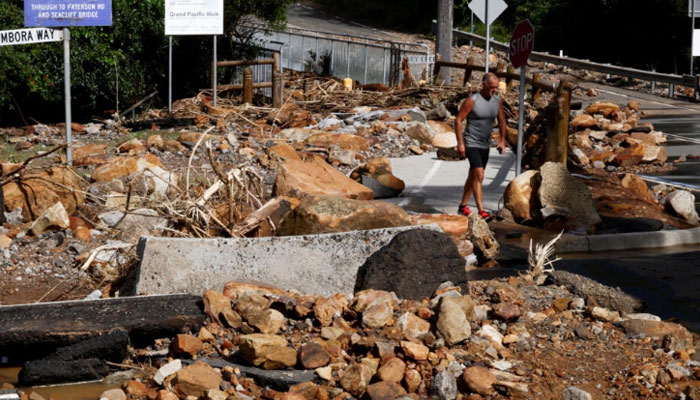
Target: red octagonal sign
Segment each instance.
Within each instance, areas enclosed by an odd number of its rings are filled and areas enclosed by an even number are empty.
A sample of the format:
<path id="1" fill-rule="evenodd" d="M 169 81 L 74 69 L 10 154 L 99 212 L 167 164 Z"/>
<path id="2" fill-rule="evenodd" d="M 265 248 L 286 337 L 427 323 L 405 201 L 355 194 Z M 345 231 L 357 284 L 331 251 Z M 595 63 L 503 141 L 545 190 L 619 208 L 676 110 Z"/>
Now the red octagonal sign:
<path id="1" fill-rule="evenodd" d="M 513 33 L 510 43 L 509 57 L 512 65 L 517 68 L 526 64 L 530 54 L 534 47 L 534 28 L 529 20 L 524 20 L 517 25 Z"/>

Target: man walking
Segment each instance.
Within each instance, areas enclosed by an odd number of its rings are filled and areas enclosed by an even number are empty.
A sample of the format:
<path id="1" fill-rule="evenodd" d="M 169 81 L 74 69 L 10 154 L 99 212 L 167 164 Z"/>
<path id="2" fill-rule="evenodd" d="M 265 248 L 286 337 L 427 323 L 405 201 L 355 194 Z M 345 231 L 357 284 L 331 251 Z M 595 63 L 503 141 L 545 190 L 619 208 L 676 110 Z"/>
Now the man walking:
<path id="1" fill-rule="evenodd" d="M 483 78 L 481 90 L 464 101 L 458 113 L 455 123 L 455 132 L 458 144 L 458 150 L 462 158 L 466 157 L 469 161 L 470 166 L 468 176 L 464 186 L 464 190 L 458 213 L 464 215 L 468 215 L 472 213 L 467 205 L 469 198 L 473 192 L 479 215 L 487 221 L 492 218 L 492 214 L 483 209 L 482 194 L 482 183 L 484 179 L 484 171 L 489 157 L 490 143 L 494 122 L 497 118 L 500 134 L 500 139 L 496 148 L 501 154 L 505 151 L 506 125 L 502 99 L 497 94 L 499 87 L 499 81 L 496 75 L 492 73 L 486 73 Z M 467 120 L 466 131 L 462 129 L 462 121 Z"/>

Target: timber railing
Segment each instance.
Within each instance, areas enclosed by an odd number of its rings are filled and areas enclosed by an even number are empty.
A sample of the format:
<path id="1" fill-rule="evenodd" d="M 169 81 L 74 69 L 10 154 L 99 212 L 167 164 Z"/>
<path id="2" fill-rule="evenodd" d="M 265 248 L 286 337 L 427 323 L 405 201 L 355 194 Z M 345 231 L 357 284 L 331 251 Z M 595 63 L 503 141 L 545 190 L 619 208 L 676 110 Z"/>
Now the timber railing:
<path id="1" fill-rule="evenodd" d="M 279 53 L 274 53 L 272 58 L 249 60 L 217 61 L 217 67 L 246 67 L 244 71 L 244 78 L 242 84 L 232 84 L 216 85 L 216 91 L 235 90 L 243 90 L 243 99 L 244 103 L 252 104 L 253 94 L 253 89 L 272 88 L 272 98 L 273 108 L 279 108 L 282 104 L 282 76 L 279 70 Z M 272 77 L 271 82 L 254 82 L 253 77 L 253 70 L 249 67 L 255 65 L 272 65 Z"/>

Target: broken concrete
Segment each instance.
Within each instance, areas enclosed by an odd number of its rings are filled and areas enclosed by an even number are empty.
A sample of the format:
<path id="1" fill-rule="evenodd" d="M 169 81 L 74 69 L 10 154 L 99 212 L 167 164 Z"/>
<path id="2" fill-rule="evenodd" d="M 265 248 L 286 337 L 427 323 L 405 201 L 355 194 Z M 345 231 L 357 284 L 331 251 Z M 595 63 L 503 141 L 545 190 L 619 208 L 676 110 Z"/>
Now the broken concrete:
<path id="1" fill-rule="evenodd" d="M 329 295 L 340 292 L 351 295 L 354 291 L 358 270 L 365 262 L 368 254 L 373 254 L 394 238 L 398 233 L 412 230 L 416 227 L 394 228 L 316 235 L 284 237 L 219 239 L 185 239 L 146 237 L 141 239 L 137 250 L 141 261 L 134 293 L 141 295 L 146 294 L 187 293 L 200 295 L 206 290 L 212 288 L 222 289 L 229 280 L 260 282 L 289 290 L 293 289 L 306 293 Z M 424 225 L 424 229 L 440 231 L 438 225 Z"/>

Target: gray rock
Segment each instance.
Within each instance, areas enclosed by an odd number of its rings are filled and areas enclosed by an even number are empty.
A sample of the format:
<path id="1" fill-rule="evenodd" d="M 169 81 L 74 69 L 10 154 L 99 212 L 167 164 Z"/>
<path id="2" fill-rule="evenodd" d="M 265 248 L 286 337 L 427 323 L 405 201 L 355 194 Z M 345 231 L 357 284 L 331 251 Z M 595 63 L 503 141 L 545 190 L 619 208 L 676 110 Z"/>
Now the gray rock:
<path id="1" fill-rule="evenodd" d="M 96 182 L 90 185 L 88 192 L 94 195 L 99 196 L 109 194 L 110 192 L 125 193 L 125 187 L 123 182 L 119 179 L 114 179 L 114 180 L 103 182 Z"/>
<path id="2" fill-rule="evenodd" d="M 563 391 L 563 396 L 564 400 L 592 400 L 592 396 L 587 392 L 580 389 L 574 386 L 570 386 Z"/>
<path id="3" fill-rule="evenodd" d="M 499 255 L 499 244 L 485 220 L 475 212 L 468 217 L 469 223 L 468 227 L 467 238 L 474 244 L 475 248 L 478 252 L 477 254 L 488 260 L 493 260 Z"/>
<path id="4" fill-rule="evenodd" d="M 135 242 L 142 236 L 148 236 L 153 232 L 168 226 L 167 225 L 167 220 L 159 215 L 157 211 L 150 209 L 138 209 L 129 212 L 117 225 L 113 225 L 113 227 L 121 231 L 121 239 L 130 242 Z"/>
<path id="5" fill-rule="evenodd" d="M 457 396 L 457 384 L 456 379 L 452 373 L 447 370 L 443 370 L 435 376 L 431 384 L 430 390 L 432 397 L 442 400 L 454 400 Z"/>
<path id="6" fill-rule="evenodd" d="M 540 168 L 541 182 L 538 192 L 539 199 L 543 207 L 548 207 L 568 210 L 567 217 L 573 219 L 582 227 L 587 229 L 594 225 L 600 223 L 601 219 L 596 210 L 593 203 L 590 190 L 586 185 L 578 181 L 571 175 L 563 164 L 552 162 L 547 162 Z"/>
<path id="7" fill-rule="evenodd" d="M 409 110 L 408 114 L 414 122 L 415 121 L 424 123 L 428 123 L 427 122 L 426 114 L 421 110 L 417 108 L 416 108 Z"/>
<path id="8" fill-rule="evenodd" d="M 577 296 L 583 298 L 593 298 L 598 305 L 616 311 L 631 314 L 643 309 L 644 305 L 640 299 L 625 293 L 621 290 L 617 288 L 613 288 L 599 283 L 589 278 L 569 272 L 560 270 L 556 270 L 551 274 L 555 284 L 566 286 L 568 290 Z"/>
<path id="9" fill-rule="evenodd" d="M 451 116 L 450 112 L 445 107 L 444 103 L 440 103 L 437 107 L 431 110 L 425 115 L 428 120 L 444 120 L 450 118 Z"/>
<path id="10" fill-rule="evenodd" d="M 675 190 L 664 198 L 661 203 L 670 211 L 681 217 L 692 224 L 696 225 L 700 224 L 698 215 L 695 206 L 695 196 L 687 190 Z"/>

